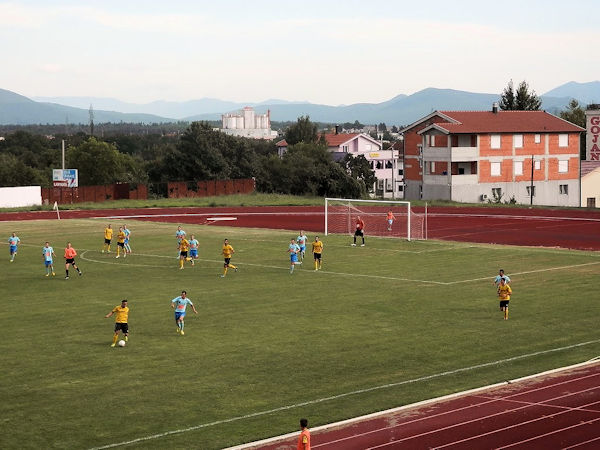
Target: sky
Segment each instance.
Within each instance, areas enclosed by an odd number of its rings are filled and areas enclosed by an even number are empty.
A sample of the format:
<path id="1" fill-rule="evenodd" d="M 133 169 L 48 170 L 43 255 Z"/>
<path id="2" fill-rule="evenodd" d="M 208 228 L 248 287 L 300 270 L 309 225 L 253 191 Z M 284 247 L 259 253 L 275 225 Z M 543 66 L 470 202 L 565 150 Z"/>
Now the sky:
<path id="1" fill-rule="evenodd" d="M 599 37 L 600 1 L 506 0 L 501 2 L 461 0 L 447 1 L 319 0 L 288 1 L 246 0 L 196 0 L 12 1 L 0 1 L 0 87 L 29 97 L 42 96 L 72 96 L 109 97 L 133 103 L 145 103 L 157 100 L 184 101 L 207 97 L 240 102 L 259 102 L 272 98 L 335 105 L 363 102 L 376 103 L 431 87 L 499 94 L 511 79 L 517 84 L 524 79 L 539 95 L 569 81 L 587 82 L 600 79 Z"/>

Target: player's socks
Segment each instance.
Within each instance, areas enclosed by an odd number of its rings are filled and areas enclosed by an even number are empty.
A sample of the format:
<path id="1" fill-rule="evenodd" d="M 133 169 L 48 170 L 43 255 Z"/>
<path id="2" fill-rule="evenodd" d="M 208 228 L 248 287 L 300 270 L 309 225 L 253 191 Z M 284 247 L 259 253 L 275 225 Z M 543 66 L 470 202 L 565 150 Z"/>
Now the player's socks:
<path id="1" fill-rule="evenodd" d="M 179 263 L 180 269 L 183 269 L 184 261 L 183 259 L 180 259 Z"/>
<path id="2" fill-rule="evenodd" d="M 66 269 L 66 278 L 70 277 L 69 276 L 69 271 L 70 270 Z"/>
<path id="3" fill-rule="evenodd" d="M 315 266 L 315 270 L 318 270 L 318 265 L 317 261 L 315 261 L 314 266 Z"/>
<path id="4" fill-rule="evenodd" d="M 295 266 L 296 265 L 291 265 L 290 269 L 290 273 L 293 273 Z"/>
<path id="5" fill-rule="evenodd" d="M 118 334 L 114 334 L 113 337 L 112 347 L 113 345 L 114 347 L 118 339 Z"/>
<path id="6" fill-rule="evenodd" d="M 184 328 L 184 321 L 179 322 L 181 323 L 181 330 L 183 334 Z"/>
<path id="7" fill-rule="evenodd" d="M 127 343 L 128 339 L 128 336 L 126 335 L 124 337 L 124 339 Z"/>
<path id="8" fill-rule="evenodd" d="M 225 277 L 227 273 L 228 268 L 226 267 L 225 266 L 223 273 L 223 275 L 221 276 Z"/>

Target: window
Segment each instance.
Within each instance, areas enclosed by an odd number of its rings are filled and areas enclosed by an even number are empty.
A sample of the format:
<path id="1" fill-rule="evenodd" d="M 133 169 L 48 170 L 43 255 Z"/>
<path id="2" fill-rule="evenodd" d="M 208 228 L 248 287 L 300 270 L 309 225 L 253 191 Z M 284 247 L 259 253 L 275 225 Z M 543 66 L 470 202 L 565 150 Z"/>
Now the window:
<path id="1" fill-rule="evenodd" d="M 523 162 L 521 161 L 514 161 L 514 175 L 523 175 Z"/>
<path id="2" fill-rule="evenodd" d="M 490 166 L 491 168 L 491 176 L 500 176 L 501 174 L 501 163 L 499 162 L 491 162 Z"/>
<path id="3" fill-rule="evenodd" d="M 568 147 L 568 134 L 559 134 L 559 147 Z"/>
<path id="4" fill-rule="evenodd" d="M 560 185 L 559 186 L 559 193 L 563 195 L 568 195 L 568 185 L 566 184 L 562 184 Z"/>
<path id="5" fill-rule="evenodd" d="M 534 137 L 534 143 L 538 144 L 541 143 L 541 135 L 539 134 L 535 134 Z"/>
<path id="6" fill-rule="evenodd" d="M 383 167 L 383 162 L 381 161 L 377 161 L 375 167 L 377 169 L 382 169 Z"/>
<path id="7" fill-rule="evenodd" d="M 535 186 L 527 186 L 526 188 L 528 197 L 529 196 L 531 196 L 535 197 Z"/>
<path id="8" fill-rule="evenodd" d="M 377 189 L 379 190 L 383 190 L 383 179 L 378 179 L 377 182 Z"/>
<path id="9" fill-rule="evenodd" d="M 491 148 L 494 149 L 500 149 L 501 145 L 501 136 L 498 134 L 495 134 L 491 135 Z"/>
<path id="10" fill-rule="evenodd" d="M 435 135 L 431 135 L 427 136 L 429 137 L 429 146 L 434 147 L 435 145 Z"/>
<path id="11" fill-rule="evenodd" d="M 541 162 L 539 160 L 535 160 L 534 163 L 534 169 L 536 170 L 540 170 L 541 166 Z"/>
<path id="12" fill-rule="evenodd" d="M 492 196 L 495 198 L 501 198 L 502 194 L 502 189 L 500 188 L 492 188 Z"/>
<path id="13" fill-rule="evenodd" d="M 515 148 L 522 148 L 523 146 L 523 135 L 521 134 L 517 134 L 513 135 L 513 143 Z"/>
<path id="14" fill-rule="evenodd" d="M 403 169 L 398 169 L 398 175 L 402 176 L 403 174 Z"/>
<path id="15" fill-rule="evenodd" d="M 430 172 L 431 174 L 435 173 L 435 162 L 433 161 L 431 162 L 430 163 Z"/>
<path id="16" fill-rule="evenodd" d="M 386 179 L 386 192 L 392 192 L 393 189 L 391 179 Z"/>
<path id="17" fill-rule="evenodd" d="M 390 169 L 393 168 L 393 164 L 392 160 L 387 160 L 385 163 L 385 167 L 386 169 Z"/>
<path id="18" fill-rule="evenodd" d="M 344 153 L 348 153 L 349 147 L 348 145 L 344 145 L 343 147 L 342 145 L 342 150 Z"/>
<path id="19" fill-rule="evenodd" d="M 568 160 L 559 160 L 558 167 L 558 172 L 561 173 L 567 173 L 568 171 Z"/>

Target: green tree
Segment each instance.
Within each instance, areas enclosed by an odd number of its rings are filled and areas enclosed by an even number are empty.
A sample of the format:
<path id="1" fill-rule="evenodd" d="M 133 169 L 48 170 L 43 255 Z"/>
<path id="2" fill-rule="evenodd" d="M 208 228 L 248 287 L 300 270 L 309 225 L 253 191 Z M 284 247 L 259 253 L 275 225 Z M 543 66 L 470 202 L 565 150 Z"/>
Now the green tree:
<path id="1" fill-rule="evenodd" d="M 361 182 L 364 186 L 365 192 L 371 192 L 376 181 L 375 171 L 371 169 L 371 163 L 362 155 L 354 156 L 351 154 L 346 154 L 342 160 L 339 163 L 351 177 Z"/>
<path id="2" fill-rule="evenodd" d="M 587 127 L 586 126 L 586 121 L 585 110 L 581 106 L 577 100 L 572 99 L 569 104 L 566 110 L 560 112 L 560 117 L 570 122 L 583 128 Z"/>
<path id="3" fill-rule="evenodd" d="M 317 125 L 310 121 L 310 116 L 302 116 L 298 118 L 296 123 L 289 126 L 285 133 L 285 139 L 290 146 L 301 142 L 308 143 L 313 143 L 317 142 L 319 138 Z"/>
<path id="4" fill-rule="evenodd" d="M 10 154 L 0 154 L 0 186 L 6 187 L 15 186 L 46 185 L 46 178 L 42 171 L 33 168 L 28 166 L 21 160 L 14 155 Z"/>
<path id="5" fill-rule="evenodd" d="M 539 110 L 542 104 L 541 100 L 537 95 L 534 90 L 530 91 L 528 83 L 524 80 L 519 84 L 515 92 L 513 85 L 513 81 L 511 79 L 502 93 L 500 98 L 499 107 L 503 110 L 526 110 L 530 111 Z"/>

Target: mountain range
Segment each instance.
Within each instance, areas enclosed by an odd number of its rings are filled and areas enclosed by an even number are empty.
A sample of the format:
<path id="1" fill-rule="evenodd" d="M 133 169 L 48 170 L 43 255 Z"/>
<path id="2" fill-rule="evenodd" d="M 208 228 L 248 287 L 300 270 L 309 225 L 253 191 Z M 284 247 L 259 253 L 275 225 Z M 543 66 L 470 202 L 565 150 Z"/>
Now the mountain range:
<path id="1" fill-rule="evenodd" d="M 31 99 L 13 92 L 0 89 L 0 124 L 44 124 L 89 123 L 89 105 L 93 106 L 95 123 L 116 122 L 153 123 L 201 120 L 219 120 L 222 113 L 235 111 L 251 105 L 259 114 L 271 110 L 271 119 L 275 121 L 295 121 L 300 115 L 308 115 L 314 121 L 330 123 L 352 122 L 356 120 L 368 124 L 384 122 L 389 125 L 402 125 L 411 123 L 434 110 L 485 110 L 491 108 L 492 103 L 499 100 L 499 94 L 476 93 L 449 89 L 428 88 L 409 95 L 401 94 L 387 101 L 379 103 L 362 103 L 336 106 L 272 99 L 257 103 L 232 102 L 211 98 L 206 98 L 181 102 L 159 101 L 143 104 L 128 103 L 112 98 L 84 97 L 35 97 Z M 600 103 L 600 80 L 586 83 L 569 82 L 542 94 L 542 108 L 554 114 L 566 108 L 571 99 L 576 99 L 584 106 L 590 103 Z"/>

